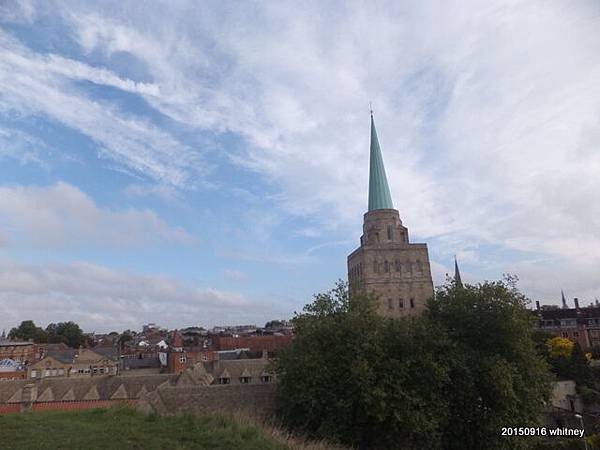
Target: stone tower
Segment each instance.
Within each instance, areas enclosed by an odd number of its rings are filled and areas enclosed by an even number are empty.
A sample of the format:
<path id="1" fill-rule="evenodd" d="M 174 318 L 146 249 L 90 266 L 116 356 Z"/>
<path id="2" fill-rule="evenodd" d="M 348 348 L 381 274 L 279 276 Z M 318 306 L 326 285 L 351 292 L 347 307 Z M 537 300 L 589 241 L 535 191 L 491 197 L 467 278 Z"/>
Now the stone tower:
<path id="1" fill-rule="evenodd" d="M 425 310 L 428 299 L 433 298 L 433 287 L 427 245 L 423 243 L 410 243 L 408 229 L 403 225 L 398 212 L 393 206 L 373 117 L 371 113 L 370 170 L 368 212 L 364 214 L 363 234 L 360 239 L 360 246 L 348 256 L 348 277 L 351 290 L 360 290 L 378 297 L 377 311 L 385 317 L 399 317 L 411 315 L 418 315 Z"/>

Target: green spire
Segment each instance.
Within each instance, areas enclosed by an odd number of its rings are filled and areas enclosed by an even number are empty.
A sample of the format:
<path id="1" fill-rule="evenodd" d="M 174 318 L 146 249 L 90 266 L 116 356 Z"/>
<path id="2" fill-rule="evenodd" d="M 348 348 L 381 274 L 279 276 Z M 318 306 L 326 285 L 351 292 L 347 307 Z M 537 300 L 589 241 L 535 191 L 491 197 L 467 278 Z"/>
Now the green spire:
<path id="1" fill-rule="evenodd" d="M 455 268 L 454 281 L 457 287 L 461 287 L 462 288 L 463 286 L 459 269 L 457 261 L 456 256 L 454 257 L 455 261 Z"/>
<path id="2" fill-rule="evenodd" d="M 373 116 L 371 113 L 371 131 L 370 154 L 369 196 L 368 205 L 368 211 L 380 209 L 393 209 L 393 205 L 387 180 L 382 156 L 374 122 Z"/>

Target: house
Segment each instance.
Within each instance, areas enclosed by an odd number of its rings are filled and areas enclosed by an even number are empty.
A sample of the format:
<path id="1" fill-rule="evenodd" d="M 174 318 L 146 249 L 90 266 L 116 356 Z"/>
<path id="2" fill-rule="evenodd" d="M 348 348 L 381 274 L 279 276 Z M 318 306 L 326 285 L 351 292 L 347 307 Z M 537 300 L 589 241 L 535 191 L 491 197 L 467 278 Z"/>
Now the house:
<path id="1" fill-rule="evenodd" d="M 39 359 L 39 352 L 38 348 L 39 346 L 32 341 L 22 341 L 4 340 L 0 339 L 0 359 L 10 359 L 22 363 L 28 363 Z"/>
<path id="2" fill-rule="evenodd" d="M 265 358 L 254 358 L 252 359 L 243 358 L 239 359 L 217 360 L 204 364 L 207 373 L 213 377 L 213 384 L 229 385 L 262 384 L 272 383 L 274 380 L 274 374 L 271 369 L 269 359 Z"/>
<path id="3" fill-rule="evenodd" d="M 566 307 L 566 301 L 564 308 L 557 308 L 540 307 L 539 302 L 536 302 L 536 310 L 532 311 L 534 324 L 537 328 L 552 335 L 567 338 L 579 344 L 584 349 L 600 346 L 600 307 L 593 305 L 580 307 L 578 299 L 574 299 L 575 307 L 571 308 Z"/>
<path id="4" fill-rule="evenodd" d="M 27 371 L 22 363 L 11 359 L 2 359 L 0 362 L 0 381 L 12 380 L 21 379 L 26 379 Z"/>
<path id="5" fill-rule="evenodd" d="M 28 378 L 37 379 L 51 377 L 89 377 L 103 375 L 116 375 L 118 372 L 118 358 L 116 349 L 109 347 L 90 349 L 81 348 L 78 350 L 71 349 L 58 351 L 49 351 L 44 358 L 28 367 Z"/>

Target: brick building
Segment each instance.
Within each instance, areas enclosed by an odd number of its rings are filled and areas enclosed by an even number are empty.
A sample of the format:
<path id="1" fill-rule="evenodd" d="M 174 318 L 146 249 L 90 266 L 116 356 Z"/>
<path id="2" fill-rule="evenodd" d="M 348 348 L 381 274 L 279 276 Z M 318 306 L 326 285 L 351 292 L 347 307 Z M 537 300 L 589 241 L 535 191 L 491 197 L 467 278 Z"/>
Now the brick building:
<path id="1" fill-rule="evenodd" d="M 216 336 L 214 339 L 215 350 L 219 351 L 240 349 L 245 348 L 249 349 L 249 352 L 253 354 L 261 354 L 264 350 L 271 356 L 275 355 L 289 344 L 293 338 L 293 336 L 287 335 L 257 335 L 253 336 L 238 337 Z"/>
<path id="2" fill-rule="evenodd" d="M 0 381 L 14 380 L 26 378 L 27 372 L 23 363 L 10 359 L 0 359 Z"/>
<path id="3" fill-rule="evenodd" d="M 28 366 L 28 378 L 37 379 L 51 377 L 90 377 L 104 375 L 115 375 L 119 372 L 118 351 L 114 348 L 101 348 L 89 349 L 82 348 L 78 350 L 71 349 L 58 351 L 49 351 L 45 357 L 35 363 Z"/>
<path id="4" fill-rule="evenodd" d="M 539 302 L 536 302 L 536 309 L 533 313 L 535 326 L 540 329 L 552 335 L 568 338 L 579 343 L 583 349 L 589 349 L 593 347 L 600 347 L 600 306 L 594 304 L 589 306 L 580 307 L 578 299 L 574 298 L 575 308 L 568 308 L 565 300 L 563 303 L 563 308 L 557 308 L 540 307 Z"/>
<path id="5" fill-rule="evenodd" d="M 31 341 L 22 341 L 0 340 L 0 359 L 9 359 L 23 363 L 29 363 L 39 359 L 39 355 L 40 347 Z"/>

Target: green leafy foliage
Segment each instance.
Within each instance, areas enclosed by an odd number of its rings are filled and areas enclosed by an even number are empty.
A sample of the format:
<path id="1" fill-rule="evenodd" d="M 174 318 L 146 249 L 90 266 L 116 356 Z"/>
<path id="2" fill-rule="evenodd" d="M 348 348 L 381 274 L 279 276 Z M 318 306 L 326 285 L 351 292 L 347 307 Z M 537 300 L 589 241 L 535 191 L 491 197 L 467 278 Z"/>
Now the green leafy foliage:
<path id="1" fill-rule="evenodd" d="M 36 326 L 32 320 L 26 320 L 21 322 L 19 326 L 11 329 L 8 335 L 9 339 L 21 340 L 25 341 L 32 340 L 36 343 L 47 343 L 48 337 L 46 331 L 41 328 Z"/>
<path id="2" fill-rule="evenodd" d="M 85 338 L 79 325 L 71 321 L 66 322 L 52 323 L 47 326 L 46 331 L 48 338 L 48 342 L 55 343 L 64 343 L 70 347 L 77 348 L 85 343 Z"/>
<path id="3" fill-rule="evenodd" d="M 426 315 L 418 318 L 390 319 L 379 317 L 372 307 L 373 299 L 360 295 L 349 297 L 345 284 L 339 283 L 331 292 L 316 295 L 314 301 L 295 317 L 296 338 L 275 364 L 279 375 L 278 410 L 287 425 L 316 437 L 324 437 L 365 449 L 419 449 L 423 448 L 472 449 L 527 448 L 527 441 L 508 440 L 499 434 L 502 426 L 536 426 L 541 408 L 549 393 L 549 373 L 543 358 L 538 355 L 525 305 L 527 300 L 518 292 L 511 277 L 503 281 L 459 288 L 451 283 L 439 289 Z"/>

